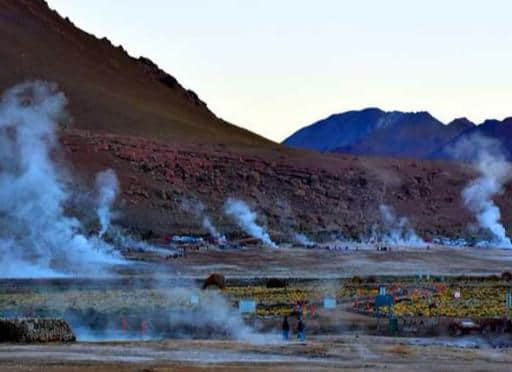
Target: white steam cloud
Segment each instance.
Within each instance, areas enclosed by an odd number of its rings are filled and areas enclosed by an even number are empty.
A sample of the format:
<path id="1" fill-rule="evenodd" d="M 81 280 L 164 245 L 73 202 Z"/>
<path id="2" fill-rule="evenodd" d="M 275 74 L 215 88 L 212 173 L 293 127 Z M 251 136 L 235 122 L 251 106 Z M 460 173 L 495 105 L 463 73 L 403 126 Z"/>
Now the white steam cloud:
<path id="1" fill-rule="evenodd" d="M 475 136 L 458 144 L 457 149 L 460 158 L 464 159 L 470 156 L 475 167 L 479 172 L 480 176 L 468 184 L 462 192 L 463 199 L 466 206 L 469 210 L 475 214 L 479 226 L 492 235 L 491 239 L 487 242 L 483 242 L 479 245 L 494 246 L 504 248 L 512 248 L 512 243 L 506 232 L 505 228 L 500 221 L 501 217 L 500 209 L 494 202 L 492 198 L 497 195 L 503 193 L 503 185 L 511 176 L 512 167 L 506 160 L 499 143 L 491 139 L 479 136 Z"/>
<path id="2" fill-rule="evenodd" d="M 220 291 L 214 290 L 208 290 L 203 292 L 199 303 L 194 311 L 183 312 L 179 315 L 175 313 L 169 315 L 169 323 L 177 328 L 182 327 L 204 329 L 214 329 L 223 333 L 230 338 L 241 341 L 258 344 L 263 343 L 277 343 L 279 339 L 276 334 L 264 334 L 257 332 L 251 327 L 247 325 L 238 310 L 234 308 Z M 199 294 L 198 290 L 187 288 L 179 288 L 169 293 L 173 298 L 180 297 L 188 297 Z"/>
<path id="3" fill-rule="evenodd" d="M 310 239 L 304 234 L 300 233 L 294 233 L 294 238 L 297 243 L 302 245 L 306 247 L 311 247 L 315 245 L 316 245 L 316 243 Z"/>
<path id="4" fill-rule="evenodd" d="M 188 199 L 184 199 L 181 204 L 182 208 L 189 212 L 193 214 L 196 218 L 201 219 L 201 227 L 208 232 L 210 236 L 222 242 L 226 242 L 226 237 L 220 233 L 213 223 L 210 218 L 206 213 L 204 205 L 198 200 Z"/>
<path id="5" fill-rule="evenodd" d="M 42 82 L 32 82 L 15 86 L 4 94 L 0 103 L 0 227 L 0 277 L 32 277 L 98 273 L 108 265 L 120 262 L 120 258 L 113 250 L 111 246 L 96 237 L 89 238 L 85 236 L 80 221 L 65 214 L 64 205 L 71 195 L 63 175 L 51 158 L 51 154 L 57 150 L 58 144 L 56 133 L 57 122 L 62 117 L 66 102 L 64 95 L 57 90 L 55 85 Z"/>
<path id="6" fill-rule="evenodd" d="M 227 239 L 222 235 L 219 232 L 213 224 L 210 219 L 207 215 L 204 215 L 202 219 L 202 227 L 214 238 L 224 241 Z"/>
<path id="7" fill-rule="evenodd" d="M 96 179 L 96 187 L 98 192 L 97 209 L 97 214 L 100 224 L 99 236 L 102 237 L 107 232 L 111 222 L 112 216 L 112 212 L 111 212 L 113 204 L 117 196 L 119 188 L 119 183 L 116 174 L 112 169 L 108 169 L 97 174 Z"/>
<path id="8" fill-rule="evenodd" d="M 419 237 L 411 226 L 407 218 L 405 217 L 397 217 L 395 212 L 392 207 L 384 204 L 380 204 L 379 209 L 382 220 L 382 227 L 383 231 L 378 232 L 376 228 L 374 229 L 371 240 L 393 245 L 398 245 L 422 247 L 426 245 L 424 241 Z"/>
<path id="9" fill-rule="evenodd" d="M 244 201 L 229 198 L 224 205 L 224 210 L 227 215 L 233 218 L 242 229 L 248 234 L 260 240 L 265 244 L 275 248 L 276 244 L 271 239 L 267 231 L 256 222 L 257 214 L 249 208 L 249 207 Z"/>
<path id="10" fill-rule="evenodd" d="M 112 209 L 119 187 L 115 173 L 110 169 L 97 175 L 96 182 L 97 192 L 96 211 L 101 227 L 98 235 L 88 236 L 79 219 L 69 216 L 66 210 L 73 196 L 66 173 L 53 161 L 52 156 L 58 152 L 57 123 L 62 116 L 66 103 L 64 95 L 58 91 L 55 85 L 42 82 L 20 84 L 5 92 L 0 102 L 0 277 L 47 277 L 77 275 L 87 276 L 110 272 L 112 265 L 119 263 L 126 263 L 111 245 L 99 238 L 108 231 L 121 247 L 135 247 L 151 251 L 155 248 L 127 237 L 115 226 L 111 225 Z M 267 336 L 259 335 L 246 326 L 242 318 L 219 293 L 204 299 L 195 315 L 184 314 L 180 319 L 169 313 L 171 325 L 182 326 L 185 330 L 195 325 L 201 328 L 213 327 L 223 330 L 234 338 L 255 342 L 267 340 Z"/>

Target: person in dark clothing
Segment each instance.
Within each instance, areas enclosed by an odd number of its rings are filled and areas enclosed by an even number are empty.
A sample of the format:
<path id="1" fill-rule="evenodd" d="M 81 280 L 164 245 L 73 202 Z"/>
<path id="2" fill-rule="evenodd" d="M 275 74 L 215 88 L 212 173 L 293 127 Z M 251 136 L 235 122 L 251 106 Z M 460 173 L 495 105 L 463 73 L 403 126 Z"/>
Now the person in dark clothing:
<path id="1" fill-rule="evenodd" d="M 297 337 L 302 343 L 305 339 L 305 325 L 301 318 L 299 318 L 297 329 Z"/>
<path id="2" fill-rule="evenodd" d="M 290 329 L 288 321 L 287 316 L 285 316 L 282 325 L 282 336 L 284 341 L 287 341 L 289 338 L 289 329 Z"/>

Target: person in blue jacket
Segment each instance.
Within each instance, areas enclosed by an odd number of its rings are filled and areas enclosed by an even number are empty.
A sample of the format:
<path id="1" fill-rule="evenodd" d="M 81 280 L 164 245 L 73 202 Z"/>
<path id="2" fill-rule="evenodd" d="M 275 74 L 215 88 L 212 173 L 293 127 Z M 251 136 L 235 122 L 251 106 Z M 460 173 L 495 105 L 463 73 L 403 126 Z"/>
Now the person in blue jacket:
<path id="1" fill-rule="evenodd" d="M 285 316 L 282 325 L 282 336 L 284 341 L 287 341 L 289 338 L 289 331 L 290 327 L 288 322 L 288 318 L 289 317 Z"/>
<path id="2" fill-rule="evenodd" d="M 299 317 L 299 319 L 297 329 L 297 337 L 302 343 L 305 339 L 305 325 L 301 317 Z"/>

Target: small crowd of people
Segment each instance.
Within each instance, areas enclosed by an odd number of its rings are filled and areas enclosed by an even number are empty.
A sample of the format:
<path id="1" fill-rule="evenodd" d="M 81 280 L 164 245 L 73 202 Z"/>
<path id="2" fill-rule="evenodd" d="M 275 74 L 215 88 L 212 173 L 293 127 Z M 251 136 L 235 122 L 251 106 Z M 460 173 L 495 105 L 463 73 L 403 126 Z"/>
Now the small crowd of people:
<path id="1" fill-rule="evenodd" d="M 300 315 L 298 318 L 297 328 L 296 331 L 297 335 L 297 339 L 302 342 L 305 340 L 305 324 Z M 285 315 L 282 325 L 282 336 L 284 341 L 288 341 L 289 339 L 290 326 L 288 321 L 288 317 L 286 316 Z"/>

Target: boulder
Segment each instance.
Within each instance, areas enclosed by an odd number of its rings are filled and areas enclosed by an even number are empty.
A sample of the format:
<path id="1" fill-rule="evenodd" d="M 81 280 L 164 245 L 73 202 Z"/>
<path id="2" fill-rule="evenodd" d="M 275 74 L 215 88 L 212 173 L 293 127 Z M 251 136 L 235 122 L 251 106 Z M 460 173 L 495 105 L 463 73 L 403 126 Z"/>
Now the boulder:
<path id="1" fill-rule="evenodd" d="M 351 279 L 351 283 L 354 285 L 361 285 L 363 282 L 362 278 L 358 276 L 353 276 Z"/>
<path id="2" fill-rule="evenodd" d="M 211 286 L 215 286 L 219 288 L 220 289 L 224 289 L 225 287 L 225 279 L 224 275 L 217 273 L 212 273 L 204 282 L 202 288 L 203 290 Z"/>
<path id="3" fill-rule="evenodd" d="M 283 279 L 273 278 L 268 278 L 266 282 L 266 288 L 283 288 L 287 287 L 287 281 Z"/>
<path id="4" fill-rule="evenodd" d="M 0 342 L 31 343 L 66 342 L 75 342 L 76 338 L 69 324 L 64 319 L 48 318 L 14 318 L 10 319 L 4 318 L 0 318 Z"/>
<path id="5" fill-rule="evenodd" d="M 512 274 L 509 272 L 503 272 L 501 276 L 502 280 L 507 281 L 511 281 L 512 279 Z"/>

